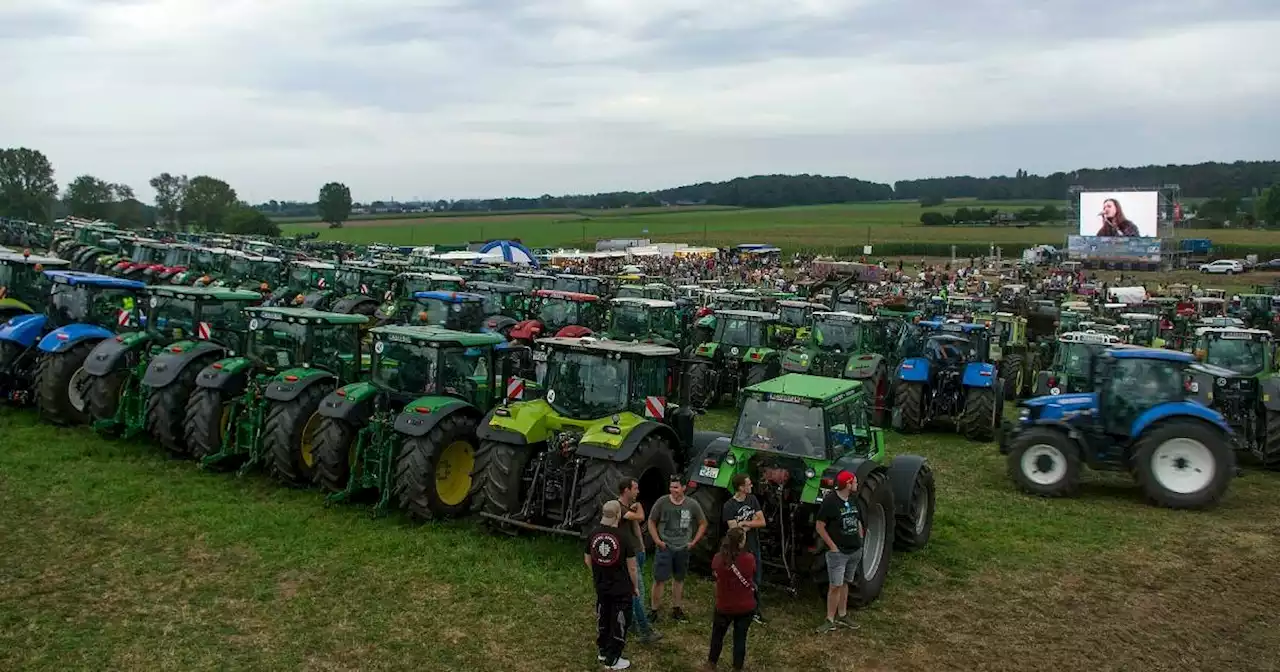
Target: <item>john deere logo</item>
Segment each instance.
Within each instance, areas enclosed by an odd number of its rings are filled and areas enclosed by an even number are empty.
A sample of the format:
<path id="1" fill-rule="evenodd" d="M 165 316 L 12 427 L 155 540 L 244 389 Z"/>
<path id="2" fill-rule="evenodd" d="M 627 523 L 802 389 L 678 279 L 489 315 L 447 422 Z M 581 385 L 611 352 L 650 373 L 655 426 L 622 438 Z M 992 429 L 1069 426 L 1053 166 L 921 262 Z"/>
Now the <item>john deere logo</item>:
<path id="1" fill-rule="evenodd" d="M 548 390 L 546 397 L 548 403 L 554 403 L 556 396 L 554 390 Z"/>
<path id="2" fill-rule="evenodd" d="M 249 327 L 250 330 L 258 330 L 260 327 L 260 323 L 258 319 L 255 318 L 250 320 Z"/>
<path id="3" fill-rule="evenodd" d="M 375 343 L 374 349 L 376 353 L 380 354 L 384 352 L 385 348 L 385 342 L 379 341 Z"/>
<path id="4" fill-rule="evenodd" d="M 739 348 L 735 347 L 732 347 L 730 351 L 731 355 L 738 355 L 739 353 Z"/>

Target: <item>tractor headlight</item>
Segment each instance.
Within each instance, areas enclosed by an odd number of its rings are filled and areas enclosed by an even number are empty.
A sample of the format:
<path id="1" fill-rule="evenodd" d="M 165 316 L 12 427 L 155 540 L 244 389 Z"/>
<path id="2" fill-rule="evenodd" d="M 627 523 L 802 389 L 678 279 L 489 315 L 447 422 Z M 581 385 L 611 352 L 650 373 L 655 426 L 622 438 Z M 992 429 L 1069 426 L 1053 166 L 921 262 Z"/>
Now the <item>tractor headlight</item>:
<path id="1" fill-rule="evenodd" d="M 725 464 L 732 466 L 736 464 L 736 459 L 731 453 L 725 457 Z"/>
<path id="2" fill-rule="evenodd" d="M 807 479 L 812 479 L 816 476 L 816 472 L 811 468 L 806 468 L 804 474 Z"/>
<path id="3" fill-rule="evenodd" d="M 1023 424 L 1030 422 L 1031 418 L 1031 414 L 1030 409 L 1026 408 L 1019 409 L 1018 421 Z"/>

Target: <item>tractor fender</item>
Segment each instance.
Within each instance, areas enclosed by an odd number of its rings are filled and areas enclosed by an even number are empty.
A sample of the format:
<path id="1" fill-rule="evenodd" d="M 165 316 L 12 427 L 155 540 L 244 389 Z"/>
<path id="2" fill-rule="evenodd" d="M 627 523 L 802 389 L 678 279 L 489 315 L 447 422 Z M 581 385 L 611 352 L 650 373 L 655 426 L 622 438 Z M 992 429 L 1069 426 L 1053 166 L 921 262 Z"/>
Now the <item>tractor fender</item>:
<path id="1" fill-rule="evenodd" d="M 930 376 L 930 361 L 926 358 L 918 357 L 904 359 L 898 366 L 896 378 L 904 382 L 919 383 L 928 383 Z"/>
<path id="2" fill-rule="evenodd" d="M 1215 426 L 1229 436 L 1233 433 L 1221 414 L 1196 402 L 1184 401 L 1177 401 L 1158 404 L 1141 413 L 1134 421 L 1129 432 L 1130 437 L 1137 438 L 1156 423 L 1171 418 L 1188 416 L 1202 420 Z"/>
<path id="3" fill-rule="evenodd" d="M 352 426 L 363 426 L 372 413 L 372 403 L 376 396 L 377 390 L 373 384 L 366 382 L 360 382 L 347 385 L 336 390 L 328 395 L 322 400 L 318 410 L 320 416 L 342 420 Z"/>
<path id="4" fill-rule="evenodd" d="M 694 433 L 692 448 L 693 458 L 689 463 L 685 480 L 703 485 L 714 486 L 717 479 L 700 475 L 700 467 L 704 466 L 704 460 L 712 460 L 719 464 L 723 463 L 725 457 L 729 454 L 731 446 L 731 439 L 729 435 L 713 432 L 700 431 Z"/>
<path id="5" fill-rule="evenodd" d="M 607 446 L 598 444 L 580 443 L 577 448 L 577 454 L 588 457 L 619 462 L 627 461 L 639 446 L 643 440 L 656 433 L 662 435 L 676 452 L 676 465 L 682 464 L 683 460 L 679 459 L 679 454 L 682 450 L 679 444 L 679 440 L 674 431 L 667 425 L 651 421 L 647 421 L 635 426 L 616 450 Z"/>
<path id="6" fill-rule="evenodd" d="M 772 363 L 777 362 L 779 358 L 779 354 L 777 350 L 766 347 L 753 347 L 747 349 L 741 353 L 741 362 L 748 364 L 753 364 Z"/>
<path id="7" fill-rule="evenodd" d="M 45 335 L 39 342 L 38 348 L 43 352 L 56 353 L 65 351 L 82 342 L 108 339 L 113 337 L 114 333 L 102 327 L 88 324 L 72 324 L 54 330 Z"/>
<path id="8" fill-rule="evenodd" d="M 997 379 L 996 366 L 990 363 L 975 362 L 971 362 L 965 365 L 962 380 L 963 386 L 967 388 L 990 388 L 994 386 Z"/>
<path id="9" fill-rule="evenodd" d="M 103 376 L 123 368 L 127 365 L 126 358 L 131 353 L 144 352 L 150 348 L 155 339 L 149 332 L 130 332 L 106 339 L 97 344 L 89 354 L 83 365 L 86 374 L 97 376 Z"/>
<path id="10" fill-rule="evenodd" d="M 895 512 L 900 515 L 909 514 L 912 496 L 917 475 L 927 462 L 927 458 L 922 455 L 897 455 L 892 459 L 887 468 L 889 480 L 894 494 L 895 506 Z"/>
<path id="11" fill-rule="evenodd" d="M 514 327 L 517 323 L 516 319 L 503 315 L 494 315 L 486 318 L 483 323 L 481 330 L 485 332 L 499 333 L 503 333 Z"/>
<path id="12" fill-rule="evenodd" d="M 15 298 L 8 297 L 6 298 L 0 298 L 0 313 L 30 313 L 34 312 L 29 304 Z"/>
<path id="13" fill-rule="evenodd" d="M 253 362 L 245 357 L 234 357 L 215 362 L 201 371 L 196 380 L 197 387 L 235 392 L 244 389 L 254 368 Z"/>
<path id="14" fill-rule="evenodd" d="M 334 302 L 330 312 L 345 314 L 353 314 L 356 308 L 365 304 L 372 304 L 376 307 L 378 303 L 377 299 L 367 295 L 359 294 L 352 294 L 344 297 Z"/>
<path id="15" fill-rule="evenodd" d="M 698 345 L 695 349 L 694 354 L 699 357 L 711 360 L 716 358 L 717 352 L 720 344 L 715 342 L 705 342 Z"/>
<path id="16" fill-rule="evenodd" d="M 1213 407 L 1212 394 L 1215 387 L 1215 376 L 1209 373 L 1197 371 L 1192 373 L 1192 388 L 1195 401 L 1204 406 L 1211 408 Z"/>
<path id="17" fill-rule="evenodd" d="M 847 361 L 844 371 L 844 378 L 858 380 L 863 380 L 871 378 L 884 362 L 884 356 L 876 354 L 863 354 L 850 357 Z"/>
<path id="18" fill-rule="evenodd" d="M 866 482 L 872 473 L 884 468 L 874 460 L 846 455 L 832 464 L 820 475 L 823 481 L 829 479 L 833 484 L 840 471 L 849 471 L 855 475 L 859 485 Z M 825 491 L 820 494 L 825 495 Z"/>
<path id="19" fill-rule="evenodd" d="M 1266 409 L 1270 411 L 1280 411 L 1280 377 L 1270 377 L 1262 380 L 1261 389 L 1261 398 Z"/>
<path id="20" fill-rule="evenodd" d="M 287 402 L 294 399 L 307 389 L 317 384 L 338 379 L 335 375 L 326 371 L 315 369 L 304 369 L 296 368 L 280 372 L 267 384 L 265 396 L 268 400 L 280 402 Z M 286 376 L 297 377 L 294 381 L 287 380 Z"/>
<path id="21" fill-rule="evenodd" d="M 15 316 L 0 326 L 0 340 L 10 341 L 18 344 L 25 348 L 29 348 L 35 345 L 47 323 L 47 317 L 42 314 L 28 314 Z"/>
<path id="22" fill-rule="evenodd" d="M 215 343 L 208 341 L 186 341 L 173 344 L 152 358 L 143 377 L 142 385 L 152 388 L 162 388 L 172 383 L 193 361 L 213 355 L 220 359 L 226 349 Z"/>
<path id="23" fill-rule="evenodd" d="M 798 372 L 803 373 L 808 371 L 813 362 L 812 356 L 806 351 L 789 350 L 783 355 L 782 362 L 782 369 L 789 372 Z"/>
<path id="24" fill-rule="evenodd" d="M 569 325 L 562 328 L 556 332 L 555 336 L 565 338 L 580 338 L 592 336 L 593 332 L 590 328 L 579 325 Z"/>
<path id="25" fill-rule="evenodd" d="M 531 341 L 539 337 L 543 330 L 543 326 L 541 322 L 535 319 L 531 319 L 515 323 L 507 336 L 512 339 Z"/>
<path id="26" fill-rule="evenodd" d="M 424 398 L 406 405 L 405 410 L 397 416 L 394 425 L 395 431 L 406 436 L 415 437 L 425 436 L 445 418 L 458 414 L 468 415 L 478 419 L 482 416 L 478 408 L 467 402 L 449 397 L 432 396 Z M 430 408 L 432 412 L 424 414 L 415 411 L 419 407 Z"/>

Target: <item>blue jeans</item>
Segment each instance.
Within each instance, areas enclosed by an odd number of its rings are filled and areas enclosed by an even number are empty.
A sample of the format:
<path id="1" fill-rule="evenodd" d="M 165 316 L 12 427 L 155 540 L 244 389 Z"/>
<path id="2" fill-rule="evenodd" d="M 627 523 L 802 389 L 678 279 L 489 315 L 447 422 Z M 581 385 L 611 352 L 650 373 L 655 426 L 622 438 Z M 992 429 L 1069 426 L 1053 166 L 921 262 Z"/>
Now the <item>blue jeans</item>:
<path id="1" fill-rule="evenodd" d="M 632 601 L 633 619 L 633 628 L 642 635 L 647 635 L 652 632 L 652 627 L 647 618 L 645 603 L 645 582 L 643 572 L 646 559 L 646 553 L 642 550 L 636 554 L 638 589 L 638 595 L 634 596 Z"/>

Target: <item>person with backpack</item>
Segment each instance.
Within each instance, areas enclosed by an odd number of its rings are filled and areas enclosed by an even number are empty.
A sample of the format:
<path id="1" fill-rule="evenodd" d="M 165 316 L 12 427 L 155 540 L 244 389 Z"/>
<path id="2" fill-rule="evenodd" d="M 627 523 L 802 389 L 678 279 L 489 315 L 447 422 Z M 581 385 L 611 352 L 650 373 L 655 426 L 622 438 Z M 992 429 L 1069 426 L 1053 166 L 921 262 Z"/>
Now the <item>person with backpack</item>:
<path id="1" fill-rule="evenodd" d="M 743 527 L 730 528 L 725 535 L 719 550 L 712 560 L 712 570 L 715 583 L 715 605 L 712 630 L 707 662 L 703 666 L 704 672 L 709 672 L 716 669 L 728 629 L 733 627 L 732 670 L 742 670 L 745 662 L 747 637 L 756 607 L 756 587 L 754 579 L 757 564 L 755 555 L 747 548 L 747 534 Z"/>

